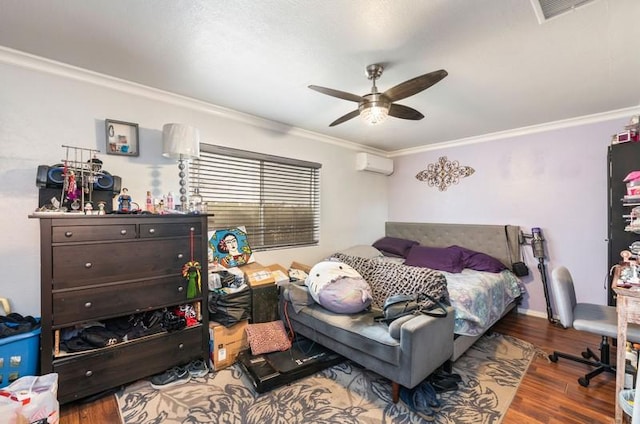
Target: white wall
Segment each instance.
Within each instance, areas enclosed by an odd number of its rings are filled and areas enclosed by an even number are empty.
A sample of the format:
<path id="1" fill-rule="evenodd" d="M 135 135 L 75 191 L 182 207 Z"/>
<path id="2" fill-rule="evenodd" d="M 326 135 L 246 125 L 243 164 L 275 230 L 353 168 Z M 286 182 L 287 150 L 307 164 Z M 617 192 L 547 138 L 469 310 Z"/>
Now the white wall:
<path id="1" fill-rule="evenodd" d="M 607 262 L 607 150 L 612 134 L 620 131 L 629 119 L 618 119 L 605 122 L 590 124 L 456 147 L 433 150 L 394 158 L 396 171 L 389 181 L 389 220 L 400 221 L 518 225 L 529 234 L 532 227 L 541 227 L 546 243 L 548 278 L 553 267 L 563 264 L 569 268 L 575 280 L 578 300 L 606 305 Z M 475 173 L 442 192 L 416 179 L 415 175 L 442 156 L 475 169 Z M 529 276 L 522 279 L 528 290 L 521 308 L 539 312 L 546 317 L 546 308 L 540 274 L 530 247 L 526 245 L 523 250 L 531 272 Z"/>
<path id="2" fill-rule="evenodd" d="M 65 156 L 62 144 L 105 151 L 104 118 L 139 123 L 140 133 L 140 156 L 135 158 L 100 154 L 105 170 L 121 177 L 134 201 L 143 202 L 148 189 L 156 196 L 169 192 L 178 193 L 177 164 L 161 156 L 161 130 L 163 124 L 173 122 L 189 123 L 200 129 L 202 142 L 232 147 L 322 163 L 321 176 L 321 230 L 319 246 L 259 252 L 255 256 L 262 264 L 279 263 L 287 267 L 293 260 L 311 264 L 340 248 L 359 243 L 370 243 L 383 234 L 387 211 L 387 191 L 384 176 L 355 171 L 355 154 L 359 149 L 355 146 L 320 137 L 275 124 L 228 112 L 212 106 L 40 60 L 0 51 L 0 176 L 3 182 L 0 186 L 0 232 L 4 239 L 0 246 L 0 297 L 9 297 L 14 311 L 35 316 L 40 315 L 40 253 L 38 220 L 26 218 L 38 205 L 38 190 L 35 185 L 37 166 L 59 164 Z"/>

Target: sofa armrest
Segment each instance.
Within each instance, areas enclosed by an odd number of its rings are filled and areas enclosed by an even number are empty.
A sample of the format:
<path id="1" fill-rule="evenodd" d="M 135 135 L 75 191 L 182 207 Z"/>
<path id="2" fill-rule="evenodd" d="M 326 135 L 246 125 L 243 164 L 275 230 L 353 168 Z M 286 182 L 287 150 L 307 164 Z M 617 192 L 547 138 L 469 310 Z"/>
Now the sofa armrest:
<path id="1" fill-rule="evenodd" d="M 449 306 L 446 317 L 433 317 L 426 315 L 419 315 L 405 322 L 400 329 L 400 337 L 401 357 L 405 367 L 409 367 L 409 374 L 416 377 L 429 375 L 452 356 L 454 343 L 454 309 Z M 411 382 L 414 386 L 420 383 L 421 380 Z"/>

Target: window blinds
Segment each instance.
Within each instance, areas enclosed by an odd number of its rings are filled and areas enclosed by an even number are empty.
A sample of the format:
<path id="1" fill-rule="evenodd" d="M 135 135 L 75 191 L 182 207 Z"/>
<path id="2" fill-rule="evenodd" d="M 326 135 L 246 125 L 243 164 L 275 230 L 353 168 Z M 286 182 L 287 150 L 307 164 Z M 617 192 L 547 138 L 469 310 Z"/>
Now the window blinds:
<path id="1" fill-rule="evenodd" d="M 320 205 L 319 190 L 320 164 L 207 144 L 201 144 L 200 158 L 192 162 L 189 180 L 191 189 L 197 188 L 207 206 L 207 212 L 215 215 L 210 219 L 209 226 L 213 229 L 223 229 L 244 226 L 252 249 L 266 249 L 293 246 L 318 244 L 319 238 L 319 219 Z"/>

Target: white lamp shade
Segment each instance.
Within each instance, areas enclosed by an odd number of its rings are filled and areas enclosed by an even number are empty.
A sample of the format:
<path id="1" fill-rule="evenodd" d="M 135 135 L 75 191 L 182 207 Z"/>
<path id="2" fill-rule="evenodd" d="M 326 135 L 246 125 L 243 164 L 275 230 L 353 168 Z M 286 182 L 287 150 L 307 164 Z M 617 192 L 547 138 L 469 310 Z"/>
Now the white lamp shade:
<path id="1" fill-rule="evenodd" d="M 184 124 L 171 123 L 163 125 L 163 156 L 170 158 L 187 159 L 200 157 L 200 152 L 199 145 L 200 141 L 199 132 L 197 128 Z"/>

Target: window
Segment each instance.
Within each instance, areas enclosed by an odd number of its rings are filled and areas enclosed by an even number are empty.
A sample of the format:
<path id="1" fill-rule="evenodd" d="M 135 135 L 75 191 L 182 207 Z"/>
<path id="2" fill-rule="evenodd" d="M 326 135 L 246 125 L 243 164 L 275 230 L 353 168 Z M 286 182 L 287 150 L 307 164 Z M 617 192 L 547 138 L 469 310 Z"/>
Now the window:
<path id="1" fill-rule="evenodd" d="M 252 249 L 262 250 L 275 248 L 317 244 L 319 240 L 319 184 L 320 164 L 201 143 L 200 158 L 193 162 L 189 176 L 190 187 L 197 190 L 207 204 L 207 212 L 214 214 L 209 223 L 210 228 L 219 229 L 245 226 Z"/>

